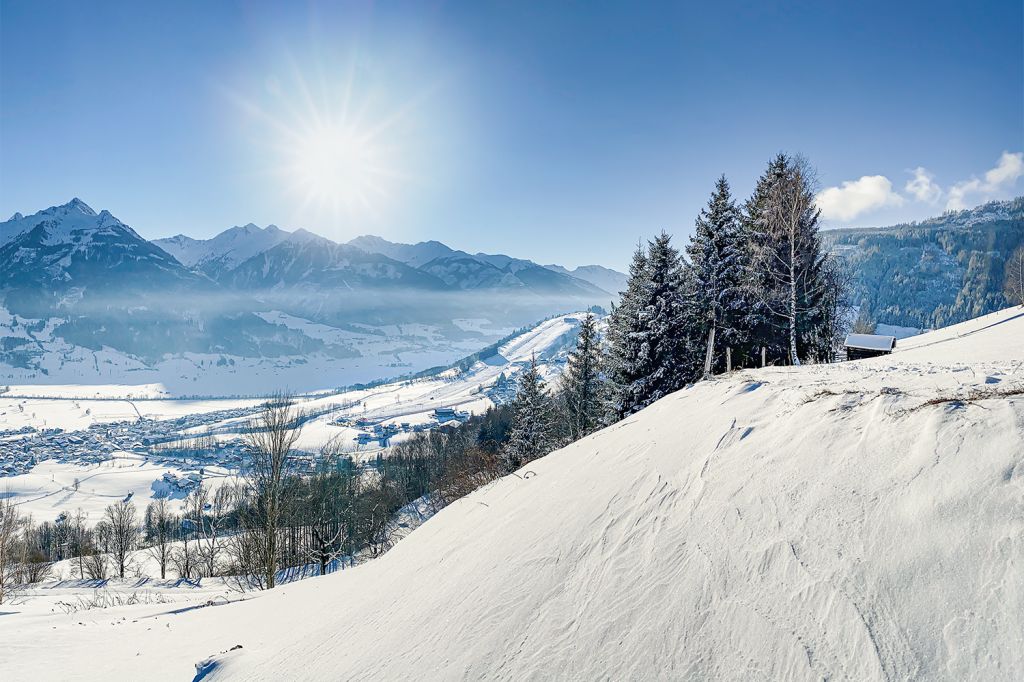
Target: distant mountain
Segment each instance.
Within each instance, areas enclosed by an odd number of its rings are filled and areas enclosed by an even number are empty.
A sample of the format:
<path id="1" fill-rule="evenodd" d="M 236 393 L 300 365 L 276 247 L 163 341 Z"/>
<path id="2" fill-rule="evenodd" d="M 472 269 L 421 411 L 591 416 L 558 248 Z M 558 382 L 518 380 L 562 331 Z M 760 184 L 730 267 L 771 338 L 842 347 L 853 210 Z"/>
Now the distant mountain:
<path id="1" fill-rule="evenodd" d="M 407 264 L 413 267 L 418 268 L 427 263 L 438 258 L 460 254 L 444 244 L 437 241 L 429 241 L 412 244 L 392 243 L 378 236 L 364 235 L 348 241 L 348 245 L 356 247 L 370 253 L 378 253 Z"/>
<path id="2" fill-rule="evenodd" d="M 342 245 L 302 230 L 290 233 L 273 225 L 263 228 L 249 224 L 230 229 L 208 240 L 196 240 L 183 235 L 155 240 L 156 244 L 189 268 L 207 275 L 231 288 L 240 290 L 304 287 L 355 289 L 401 288 L 433 291 L 446 288 L 453 291 L 498 290 L 510 293 L 573 297 L 605 303 L 620 290 L 624 275 L 600 266 L 583 266 L 572 273 L 558 266 L 544 267 L 532 261 L 496 254 L 472 254 L 456 250 L 438 241 L 427 241 L 414 244 L 395 243 L 373 235 L 360 236 Z M 322 246 L 323 250 L 298 246 L 276 247 L 303 241 Z"/>
<path id="3" fill-rule="evenodd" d="M 381 254 L 371 253 L 349 245 L 336 243 L 320 237 L 298 239 L 293 236 L 271 248 L 253 256 L 225 275 L 223 281 L 236 289 L 252 292 L 264 290 L 298 287 L 305 289 L 336 290 L 340 292 L 383 289 L 408 289 L 420 291 L 437 291 L 447 289 L 446 285 L 434 276 Z"/>
<path id="4" fill-rule="evenodd" d="M 367 235 L 351 240 L 348 244 L 370 252 L 383 254 L 434 275 L 456 290 L 502 289 L 540 295 L 550 295 L 588 297 L 604 303 L 609 296 L 616 294 L 618 290 L 610 291 L 584 277 L 578 277 L 563 268 L 559 270 L 539 265 L 533 261 L 515 258 L 501 254 L 468 253 L 455 250 L 440 242 L 433 241 L 410 244 L 393 243 L 376 236 Z"/>
<path id="5" fill-rule="evenodd" d="M 421 353 L 440 344 L 451 349 L 557 313 L 609 302 L 614 294 L 583 277 L 504 255 L 469 254 L 435 241 L 404 245 L 367 235 L 342 245 L 301 229 L 291 233 L 273 225 L 262 227 L 251 224 L 232 228 L 204 241 L 181 235 L 149 242 L 105 210 L 97 213 L 79 199 L 27 216 L 19 214 L 0 224 L 0 306 L 10 315 L 9 328 L 23 324 L 46 331 L 46 343 L 64 343 L 98 352 L 107 347 L 140 359 L 148 366 L 188 353 L 260 357 L 303 356 L 318 352 L 337 359 L 360 356 L 349 340 L 371 334 L 403 338 L 391 345 L 397 364 L 404 349 L 415 348 Z M 42 367 L 19 341 L 17 356 L 0 360 Z M 593 269 L 579 268 L 576 272 L 589 276 Z"/>
<path id="6" fill-rule="evenodd" d="M 460 253 L 436 258 L 421 266 L 420 269 L 438 278 L 450 287 L 463 290 L 486 289 L 524 289 L 525 285 L 512 274 L 468 254 Z"/>
<path id="7" fill-rule="evenodd" d="M 878 228 L 849 228 L 825 231 L 822 235 L 825 245 L 846 260 L 853 275 L 853 303 L 865 309 L 877 322 L 907 327 L 936 328 L 967 320 L 1005 307 L 1008 303 L 1002 293 L 1006 258 L 1024 241 L 1024 197 L 1008 201 L 992 202 L 971 209 L 947 213 L 921 222 Z"/>
<path id="8" fill-rule="evenodd" d="M 195 352 L 221 352 L 251 355 L 309 352 L 325 345 L 279 325 L 270 324 L 252 313 L 246 299 L 226 295 L 220 286 L 204 274 L 187 268 L 165 251 L 149 242 L 105 210 L 98 213 L 77 198 L 64 205 L 51 207 L 27 217 L 19 215 L 0 225 L 0 301 L 9 312 L 29 320 L 54 321 L 54 335 L 76 345 L 96 350 L 108 346 L 154 362 L 166 353 Z"/>
<path id="9" fill-rule="evenodd" d="M 601 289 L 617 296 L 621 292 L 625 289 L 628 278 L 626 274 L 612 269 L 597 265 L 590 265 L 580 266 L 571 271 L 559 265 L 551 265 L 544 266 L 550 270 L 564 274 L 586 281 Z"/>
<path id="10" fill-rule="evenodd" d="M 77 198 L 64 205 L 54 206 L 29 216 L 16 217 L 0 225 L 0 288 L 9 309 L 16 313 L 30 317 L 42 317 L 58 312 L 81 308 L 93 303 L 102 307 L 113 297 L 126 301 L 140 301 L 147 292 L 199 292 L 209 290 L 213 283 L 206 277 L 191 271 L 105 210 L 98 213 Z"/>
<path id="11" fill-rule="evenodd" d="M 173 237 L 154 240 L 154 243 L 188 267 L 201 271 L 214 277 L 233 269 L 249 258 L 269 249 L 288 238 L 291 234 L 273 225 L 268 225 L 265 229 L 250 223 L 246 225 L 231 228 L 210 239 L 199 240 L 180 234 Z"/>

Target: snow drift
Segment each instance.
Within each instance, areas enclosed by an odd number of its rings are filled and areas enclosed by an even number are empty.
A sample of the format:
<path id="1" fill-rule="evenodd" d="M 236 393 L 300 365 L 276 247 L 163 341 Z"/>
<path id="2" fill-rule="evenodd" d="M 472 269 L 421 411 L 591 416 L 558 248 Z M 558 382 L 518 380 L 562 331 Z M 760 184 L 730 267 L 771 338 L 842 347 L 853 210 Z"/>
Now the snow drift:
<path id="1" fill-rule="evenodd" d="M 91 616 L 0 617 L 0 665 L 12 679 L 78 676 L 119 679 L 187 679 L 199 669 L 204 679 L 794 679 L 1022 679 L 1024 668 L 1024 312 L 1017 308 L 900 343 L 892 356 L 837 365 L 743 371 L 680 391 L 625 421 L 532 464 L 445 509 L 378 561 L 332 576 L 292 584 L 238 603 L 172 614 L 154 605 Z"/>

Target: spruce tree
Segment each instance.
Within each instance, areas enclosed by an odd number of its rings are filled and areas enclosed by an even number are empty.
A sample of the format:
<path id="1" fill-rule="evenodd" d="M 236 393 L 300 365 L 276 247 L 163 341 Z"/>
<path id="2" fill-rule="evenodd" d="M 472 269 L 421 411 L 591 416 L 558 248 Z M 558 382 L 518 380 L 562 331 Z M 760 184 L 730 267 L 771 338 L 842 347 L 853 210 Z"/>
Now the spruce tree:
<path id="1" fill-rule="evenodd" d="M 758 179 L 753 194 L 745 203 L 742 218 L 743 239 L 748 263 L 748 267 L 744 281 L 749 303 L 746 318 L 746 326 L 750 333 L 750 352 L 757 357 L 763 348 L 769 363 L 783 359 L 786 355 L 786 338 L 782 320 L 774 315 L 769 306 L 775 287 L 767 268 L 755 266 L 758 254 L 763 253 L 770 243 L 768 234 L 765 228 L 765 214 L 773 186 L 783 178 L 788 164 L 788 157 L 781 153 L 769 161 L 767 169 Z"/>
<path id="2" fill-rule="evenodd" d="M 718 350 L 729 346 L 735 353 L 739 365 L 742 346 L 748 340 L 747 321 L 748 306 L 745 298 L 744 279 L 747 269 L 747 254 L 738 210 L 732 197 L 728 182 L 723 174 L 718 180 L 708 204 L 701 212 L 696 222 L 695 231 L 687 248 L 690 261 L 691 295 L 689 303 L 694 319 L 696 335 L 705 340 L 703 375 L 725 368 L 724 354 Z"/>
<path id="3" fill-rule="evenodd" d="M 644 287 L 648 277 L 647 250 L 638 244 L 632 259 L 626 289 L 621 294 L 619 303 L 613 306 L 607 324 L 604 364 L 606 377 L 604 423 L 608 424 L 616 422 L 628 413 L 626 395 L 636 375 L 635 363 L 639 348 L 635 334 L 639 324 L 639 308 Z"/>
<path id="4" fill-rule="evenodd" d="M 521 373 L 516 397 L 512 404 L 512 424 L 508 441 L 505 445 L 502 453 L 508 470 L 512 471 L 531 461 L 547 454 L 556 447 L 553 418 L 554 406 L 551 398 L 546 392 L 545 383 L 540 375 L 535 356 L 533 356 L 527 369 Z"/>
<path id="5" fill-rule="evenodd" d="M 598 428 L 601 416 L 602 402 L 601 394 L 602 388 L 600 373 L 600 348 L 595 318 L 593 314 L 588 313 L 582 322 L 575 349 L 569 354 L 566 369 L 562 378 L 562 398 L 565 415 L 565 425 L 569 440 L 574 441 L 584 437 Z"/>
<path id="6" fill-rule="evenodd" d="M 634 265 L 642 264 L 642 268 L 631 268 L 631 277 L 627 291 L 632 297 L 621 306 L 625 311 L 615 322 L 615 331 L 609 335 L 612 379 L 610 386 L 614 396 L 611 402 L 611 416 L 615 419 L 624 418 L 683 386 L 693 374 L 692 356 L 688 353 L 684 293 L 685 274 L 678 251 L 670 245 L 670 236 L 664 232 L 648 245 L 647 253 L 642 257 L 634 256 Z"/>

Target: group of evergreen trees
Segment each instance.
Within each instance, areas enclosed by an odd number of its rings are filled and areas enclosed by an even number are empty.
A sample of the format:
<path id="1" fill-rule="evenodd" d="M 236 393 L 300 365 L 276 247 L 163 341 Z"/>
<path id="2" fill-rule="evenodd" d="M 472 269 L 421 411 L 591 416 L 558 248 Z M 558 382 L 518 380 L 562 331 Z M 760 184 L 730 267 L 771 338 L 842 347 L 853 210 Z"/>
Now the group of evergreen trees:
<path id="1" fill-rule="evenodd" d="M 605 372 L 611 397 L 606 414 L 608 420 L 621 419 L 690 382 L 724 370 L 728 361 L 734 367 L 760 366 L 763 357 L 766 364 L 800 364 L 805 361 L 828 362 L 834 358 L 847 318 L 842 265 L 822 249 L 818 235 L 819 210 L 814 206 L 814 175 L 804 158 L 780 154 L 772 159 L 749 200 L 739 207 L 724 176 L 718 180 L 706 207 L 700 213 L 684 259 L 664 232 L 634 254 L 628 285 L 609 318 Z"/>
<path id="2" fill-rule="evenodd" d="M 771 160 L 749 199 L 739 207 L 724 176 L 719 178 L 706 207 L 701 211 L 684 257 L 664 232 L 633 254 L 627 286 L 609 317 L 602 345 L 598 338 L 594 318 L 587 316 L 557 394 L 547 394 L 534 362 L 520 377 L 509 440 L 502 450 L 511 469 L 608 424 L 624 418 L 694 381 L 732 368 L 833 361 L 849 320 L 844 267 L 821 248 L 818 232 L 819 212 L 814 203 L 814 173 L 803 157 L 780 154 Z"/>

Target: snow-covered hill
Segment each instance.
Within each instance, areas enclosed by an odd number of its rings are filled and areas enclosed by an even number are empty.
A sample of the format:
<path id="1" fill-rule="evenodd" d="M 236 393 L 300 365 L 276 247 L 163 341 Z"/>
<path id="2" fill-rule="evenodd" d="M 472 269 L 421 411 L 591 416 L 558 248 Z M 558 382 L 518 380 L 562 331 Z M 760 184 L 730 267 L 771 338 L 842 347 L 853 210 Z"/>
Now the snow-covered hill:
<path id="1" fill-rule="evenodd" d="M 14 679 L 65 679 L 72 673 L 92 679 L 188 679 L 202 660 L 205 679 L 725 679 L 764 680 L 1022 679 L 1024 672 L 1024 317 L 1019 308 L 915 338 L 891 356 L 837 365 L 743 371 L 680 391 L 630 418 L 534 463 L 443 510 L 378 561 L 339 574 L 292 584 L 233 604 L 187 611 L 147 604 L 69 616 L 50 614 L 0 616 L 0 666 Z"/>
<path id="2" fill-rule="evenodd" d="M 929 329 L 946 326 L 1003 308 L 1008 304 L 1003 292 L 1005 264 L 1015 249 L 1024 243 L 1024 196 L 1012 200 L 990 202 L 972 209 L 948 212 L 924 221 L 887 227 L 828 230 L 821 233 L 823 245 L 846 261 L 852 275 L 851 302 L 870 318 L 882 324 Z"/>

